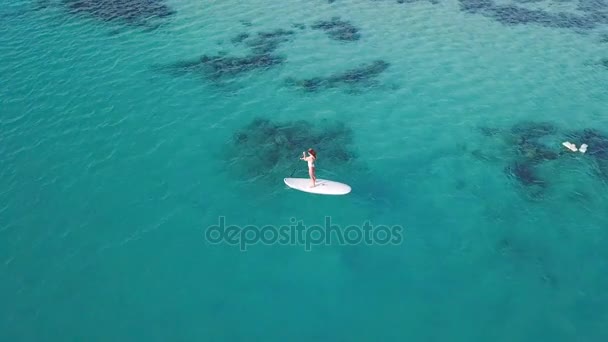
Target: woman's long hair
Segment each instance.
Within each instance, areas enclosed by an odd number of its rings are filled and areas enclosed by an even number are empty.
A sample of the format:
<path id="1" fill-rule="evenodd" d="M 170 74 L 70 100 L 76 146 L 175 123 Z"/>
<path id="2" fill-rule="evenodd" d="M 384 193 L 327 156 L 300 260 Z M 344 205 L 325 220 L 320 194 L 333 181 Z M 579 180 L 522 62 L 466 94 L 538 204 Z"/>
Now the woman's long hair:
<path id="1" fill-rule="evenodd" d="M 317 156 L 317 155 L 315 151 L 311 148 L 309 148 L 308 151 L 308 153 L 312 155 L 316 160 Z"/>

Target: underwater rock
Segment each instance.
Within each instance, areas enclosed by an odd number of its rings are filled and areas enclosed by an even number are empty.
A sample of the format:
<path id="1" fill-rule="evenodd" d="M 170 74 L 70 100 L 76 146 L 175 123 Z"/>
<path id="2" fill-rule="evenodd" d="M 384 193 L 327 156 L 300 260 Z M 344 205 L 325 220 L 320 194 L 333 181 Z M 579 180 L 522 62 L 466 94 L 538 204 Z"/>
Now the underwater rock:
<path id="1" fill-rule="evenodd" d="M 368 64 L 362 65 L 356 68 L 348 70 L 342 73 L 328 78 L 330 83 L 346 83 L 350 84 L 357 83 L 368 80 L 377 76 L 384 71 L 389 67 L 389 63 L 382 60 L 378 60 Z"/>
<path id="2" fill-rule="evenodd" d="M 333 88 L 343 85 L 350 86 L 368 86 L 373 84 L 373 79 L 386 70 L 391 65 L 383 60 L 378 60 L 368 64 L 363 64 L 358 67 L 324 78 L 320 77 L 315 77 L 310 79 L 298 80 L 291 78 L 287 78 L 287 83 L 301 88 L 307 92 L 315 92 L 322 89 Z"/>
<path id="3" fill-rule="evenodd" d="M 517 152 L 521 158 L 525 160 L 530 163 L 538 163 L 549 160 L 554 160 L 558 158 L 559 154 L 553 151 L 548 147 L 543 144 L 533 141 L 523 140 L 517 147 Z"/>
<path id="4" fill-rule="evenodd" d="M 251 49 L 254 55 L 259 55 L 272 53 L 280 44 L 289 40 L 290 36 L 294 36 L 295 32 L 290 30 L 277 29 L 277 30 L 266 32 L 259 32 L 253 37 L 248 33 L 242 33 L 231 39 L 231 43 L 238 44 L 244 43 L 247 47 Z"/>
<path id="5" fill-rule="evenodd" d="M 528 140 L 537 139 L 544 136 L 549 135 L 555 134 L 557 131 L 557 129 L 552 123 L 546 122 L 523 121 L 512 126 L 511 132 L 519 137 L 524 140 Z"/>
<path id="6" fill-rule="evenodd" d="M 603 22 L 601 15 L 596 14 L 581 16 L 573 13 L 562 12 L 551 16 L 550 23 L 543 25 L 549 27 L 563 28 L 576 29 L 591 29 L 595 28 L 598 24 Z"/>
<path id="7" fill-rule="evenodd" d="M 422 0 L 397 0 L 397 3 L 400 4 L 410 4 L 415 3 L 420 1 Z M 440 3 L 440 1 L 438 0 L 426 0 L 431 3 L 435 5 Z"/>
<path id="8" fill-rule="evenodd" d="M 512 126 L 511 133 L 515 136 L 516 142 L 516 152 L 519 158 L 526 163 L 534 164 L 549 160 L 554 160 L 558 158 L 559 154 L 546 145 L 539 142 L 538 139 L 545 136 L 554 134 L 557 132 L 557 128 L 552 124 L 548 122 L 543 122 L 523 121 Z"/>
<path id="9" fill-rule="evenodd" d="M 241 43 L 245 40 L 251 36 L 247 33 L 242 33 L 238 35 L 231 39 L 231 42 L 236 44 Z"/>
<path id="10" fill-rule="evenodd" d="M 585 129 L 581 131 L 576 131 L 568 134 L 568 136 L 572 141 L 576 141 L 579 144 L 586 143 L 588 146 L 586 154 L 590 155 L 601 160 L 608 161 L 608 135 L 607 135 L 600 131 L 595 129 Z"/>
<path id="11" fill-rule="evenodd" d="M 198 74 L 205 76 L 210 79 L 216 80 L 223 77 L 233 77 L 245 73 L 260 69 L 267 69 L 282 63 L 286 60 L 280 56 L 276 56 L 268 54 L 262 54 L 260 55 L 253 55 L 242 57 L 238 57 L 222 55 L 211 56 L 203 55 L 200 59 L 193 61 L 182 61 L 161 68 L 170 71 L 173 75 Z"/>
<path id="12" fill-rule="evenodd" d="M 247 173 L 252 172 L 259 173 L 259 167 L 267 170 L 277 167 L 284 168 L 293 166 L 302 151 L 310 147 L 314 148 L 318 153 L 319 159 L 324 167 L 334 166 L 347 163 L 353 160 L 357 156 L 349 149 L 352 142 L 352 131 L 344 122 L 323 120 L 313 123 L 302 120 L 286 122 L 276 122 L 263 118 L 256 118 L 232 135 L 232 151 L 228 159 L 239 159 Z"/>
<path id="13" fill-rule="evenodd" d="M 504 171 L 510 176 L 516 178 L 519 182 L 525 186 L 529 186 L 536 185 L 544 186 L 545 182 L 538 177 L 535 172 L 533 166 L 527 163 L 516 161 L 507 166 Z"/>
<path id="14" fill-rule="evenodd" d="M 251 54 L 241 57 L 220 54 L 213 56 L 204 55 L 198 59 L 193 61 L 182 61 L 158 68 L 169 72 L 174 75 L 199 74 L 204 76 L 209 79 L 216 81 L 225 77 L 233 77 L 256 70 L 264 70 L 283 63 L 286 59 L 285 57 L 272 54 L 273 51 L 282 43 L 288 40 L 296 31 L 278 29 L 277 30 L 266 32 L 259 32 L 254 36 L 248 33 L 241 33 L 231 39 L 232 44 L 244 44 L 253 51 Z"/>
<path id="15" fill-rule="evenodd" d="M 537 24 L 547 27 L 577 29 L 593 29 L 599 23 L 608 23 L 608 14 L 600 11 L 595 11 L 587 13 L 587 15 L 579 15 L 572 13 L 564 12 L 554 13 L 539 9 L 531 9 L 511 4 L 496 5 L 492 0 L 459 0 L 461 10 L 470 13 L 479 13 L 496 21 L 506 25 L 531 24 Z M 517 0 L 517 2 L 524 3 L 536 2 L 536 0 Z M 602 1 L 600 0 L 589 0 L 592 1 Z"/>
<path id="16" fill-rule="evenodd" d="M 460 9 L 465 12 L 473 13 L 484 10 L 492 9 L 494 6 L 494 2 L 491 0 L 459 0 L 460 4 Z"/>
<path id="17" fill-rule="evenodd" d="M 62 0 L 64 4 L 70 12 L 75 14 L 82 13 L 96 17 L 104 21 L 122 21 L 134 25 L 142 25 L 148 22 L 150 19 L 167 17 L 175 14 L 176 12 L 168 6 L 164 4 L 164 0 Z"/>
<path id="18" fill-rule="evenodd" d="M 504 24 L 508 24 L 512 25 L 516 24 L 535 23 L 549 22 L 550 18 L 547 12 L 540 10 L 533 10 L 511 5 L 501 5 L 493 7 L 491 16 L 496 20 Z"/>
<path id="19" fill-rule="evenodd" d="M 557 129 L 554 124 L 548 122 L 526 121 L 516 123 L 512 126 L 510 132 L 515 138 L 515 148 L 516 158 L 504 169 L 508 174 L 515 177 L 520 183 L 526 186 L 536 185 L 545 186 L 545 181 L 539 178 L 534 170 L 534 166 L 546 161 L 555 160 L 560 156 L 560 154 L 544 144 L 538 141 L 540 138 L 557 133 Z"/>
<path id="20" fill-rule="evenodd" d="M 600 12 L 600 11 L 589 14 L 589 21 L 595 22 L 599 24 L 608 24 L 608 9 L 605 10 Z"/>
<path id="21" fill-rule="evenodd" d="M 542 191 L 547 187 L 548 183 L 537 174 L 536 167 L 548 161 L 558 160 L 560 157 L 572 154 L 564 150 L 562 145 L 556 142 L 558 138 L 570 141 L 579 146 L 586 143 L 587 147 L 585 154 L 593 158 L 596 165 L 595 171 L 598 176 L 604 179 L 608 179 L 608 134 L 595 129 L 588 129 L 563 132 L 550 122 L 523 121 L 515 124 L 505 132 L 505 141 L 508 145 L 508 156 L 502 156 L 498 161 L 506 159 L 511 161 L 503 170 L 509 177 L 513 177 L 521 184 L 527 187 L 537 185 L 537 189 L 531 188 L 531 195 L 542 195 Z M 474 150 L 471 155 L 477 159 L 490 162 L 494 162 L 479 150 Z M 493 130 L 488 130 L 482 126 L 478 129 L 483 135 L 491 136 L 495 134 Z M 550 145 L 543 143 L 543 137 L 549 137 Z"/>
<path id="22" fill-rule="evenodd" d="M 244 39 L 247 46 L 252 49 L 252 52 L 257 55 L 262 54 L 267 54 L 272 52 L 277 49 L 280 44 L 289 40 L 289 37 L 295 34 L 295 32 L 290 30 L 276 29 L 278 30 L 267 32 L 259 32 L 255 38 L 251 39 Z"/>
<path id="23" fill-rule="evenodd" d="M 481 126 L 477 128 L 479 129 L 479 130 L 484 136 L 489 137 L 495 136 L 496 134 L 500 133 L 500 129 L 498 128 L 483 126 Z"/>
<path id="24" fill-rule="evenodd" d="M 358 33 L 358 29 L 349 22 L 340 20 L 340 17 L 333 17 L 328 21 L 319 21 L 312 25 L 311 26 L 312 29 L 323 30 L 327 33 L 329 37 L 335 40 L 344 41 L 354 41 L 359 40 L 362 36 Z"/>
<path id="25" fill-rule="evenodd" d="M 587 12 L 592 12 L 592 13 L 604 11 L 608 10 L 608 1 L 604 0 L 578 0 L 578 3 L 577 10 Z"/>

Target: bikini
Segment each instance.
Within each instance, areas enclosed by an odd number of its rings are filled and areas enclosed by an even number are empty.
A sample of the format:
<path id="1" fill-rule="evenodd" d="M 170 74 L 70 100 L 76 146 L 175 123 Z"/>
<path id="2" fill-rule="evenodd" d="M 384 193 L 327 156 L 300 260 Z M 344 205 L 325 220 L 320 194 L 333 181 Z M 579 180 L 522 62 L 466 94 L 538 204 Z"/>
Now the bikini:
<path id="1" fill-rule="evenodd" d="M 314 168 L 315 166 L 313 160 L 309 159 L 308 162 L 308 167 L 311 168 L 311 167 Z"/>

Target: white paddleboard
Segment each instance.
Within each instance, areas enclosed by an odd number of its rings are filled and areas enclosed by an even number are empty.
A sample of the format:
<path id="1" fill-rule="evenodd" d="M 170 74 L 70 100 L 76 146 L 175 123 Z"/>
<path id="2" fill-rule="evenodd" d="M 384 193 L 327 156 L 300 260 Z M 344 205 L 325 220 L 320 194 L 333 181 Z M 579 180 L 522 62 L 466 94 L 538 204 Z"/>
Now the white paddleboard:
<path id="1" fill-rule="evenodd" d="M 321 179 L 316 179 L 316 187 L 311 187 L 311 182 L 310 178 L 284 178 L 285 184 L 291 188 L 305 192 L 317 194 L 328 195 L 344 195 L 350 193 L 351 189 L 349 185 L 333 181 Z"/>

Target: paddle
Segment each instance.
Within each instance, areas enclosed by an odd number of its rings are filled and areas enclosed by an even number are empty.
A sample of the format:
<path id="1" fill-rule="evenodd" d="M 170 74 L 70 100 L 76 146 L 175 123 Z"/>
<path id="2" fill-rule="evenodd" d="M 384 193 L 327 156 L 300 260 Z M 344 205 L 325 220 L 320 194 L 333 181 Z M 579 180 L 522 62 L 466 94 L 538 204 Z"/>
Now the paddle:
<path id="1" fill-rule="evenodd" d="M 289 177 L 291 177 L 289 178 L 293 177 L 294 174 L 298 168 L 297 165 L 292 172 Z M 305 152 L 303 152 L 302 156 L 305 157 Z M 296 162 L 296 163 L 300 163 L 298 162 L 300 161 Z"/>
<path id="2" fill-rule="evenodd" d="M 299 167 L 297 166 L 295 166 L 292 172 L 289 177 L 291 178 Z M 299 164 L 299 160 L 298 162 L 295 163 L 298 164 Z"/>

